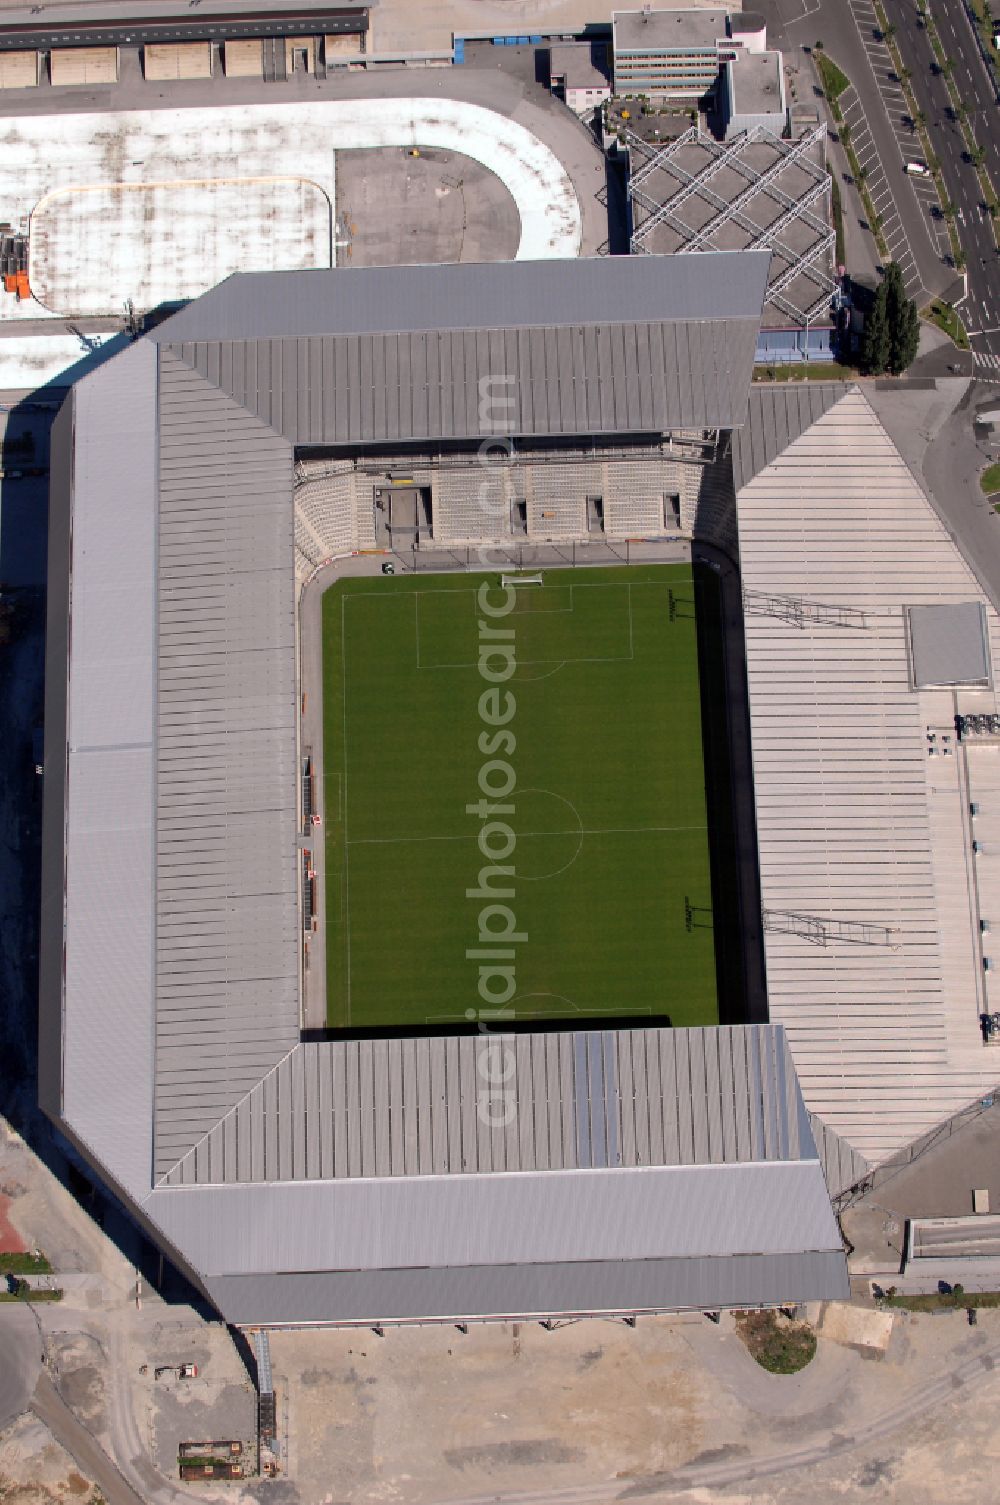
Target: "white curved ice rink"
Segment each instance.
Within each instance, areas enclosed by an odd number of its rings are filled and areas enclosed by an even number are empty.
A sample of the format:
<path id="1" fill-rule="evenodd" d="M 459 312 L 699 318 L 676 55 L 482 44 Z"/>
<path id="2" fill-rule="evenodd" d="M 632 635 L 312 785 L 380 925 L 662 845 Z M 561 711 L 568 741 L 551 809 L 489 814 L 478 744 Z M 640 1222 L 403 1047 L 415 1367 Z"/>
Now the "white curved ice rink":
<path id="1" fill-rule="evenodd" d="M 64 115 L 7 120 L 0 135 L 0 199 L 11 222 L 30 222 L 29 272 L 35 299 L 18 304 L 11 295 L 2 295 L 1 317 L 118 313 L 128 298 L 139 308 L 199 293 L 236 271 L 330 266 L 336 203 L 336 153 L 358 149 L 432 147 L 464 154 L 497 176 L 514 199 L 520 222 L 519 259 L 576 256 L 581 246 L 581 210 L 571 179 L 550 149 L 525 127 L 491 110 L 457 100 L 383 99 L 205 109 Z"/>

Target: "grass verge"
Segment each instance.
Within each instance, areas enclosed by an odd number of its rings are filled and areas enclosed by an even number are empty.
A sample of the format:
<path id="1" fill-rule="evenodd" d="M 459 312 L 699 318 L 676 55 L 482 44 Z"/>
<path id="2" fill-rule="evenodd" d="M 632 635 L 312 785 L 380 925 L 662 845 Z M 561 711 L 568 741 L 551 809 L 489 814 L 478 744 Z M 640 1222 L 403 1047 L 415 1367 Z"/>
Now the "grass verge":
<path id="1" fill-rule="evenodd" d="M 855 368 L 835 362 L 817 363 L 794 363 L 755 366 L 753 372 L 753 380 L 771 382 L 839 380 L 852 380 L 857 378 L 858 373 Z"/>
<path id="2" fill-rule="evenodd" d="M 839 98 L 849 86 L 850 80 L 840 67 L 822 50 L 814 50 L 812 55 L 820 77 L 821 85 L 834 110 L 835 118 L 839 121 L 841 117 L 839 105 Z"/>
<path id="3" fill-rule="evenodd" d="M 962 321 L 952 305 L 939 300 L 935 300 L 922 311 L 922 316 L 949 336 L 959 349 L 968 350 L 970 346 Z"/>
<path id="4" fill-rule="evenodd" d="M 885 1297 L 881 1305 L 918 1312 L 927 1312 L 945 1310 L 963 1311 L 970 1308 L 994 1308 L 1000 1306 L 1000 1292 L 961 1292 L 956 1293 L 897 1294 Z"/>
<path id="5" fill-rule="evenodd" d="M 1000 492 L 1000 462 L 996 462 L 987 467 L 980 476 L 980 485 L 984 494 L 990 496 Z"/>
<path id="6" fill-rule="evenodd" d="M 842 194 L 834 172 L 830 168 L 832 210 L 835 232 L 835 254 L 837 265 L 842 266 L 846 265 L 846 246 L 844 228 Z"/>
<path id="7" fill-rule="evenodd" d="M 750 1353 L 759 1365 L 770 1373 L 787 1375 L 797 1373 L 810 1363 L 816 1352 L 816 1335 L 808 1324 L 788 1321 L 779 1317 L 774 1311 L 763 1311 L 737 1313 L 735 1318 L 736 1330 Z"/>
<path id="8" fill-rule="evenodd" d="M 60 1301 L 63 1297 L 63 1290 L 56 1288 L 44 1288 L 40 1289 L 29 1289 L 26 1295 L 8 1291 L 0 1291 L 0 1302 L 12 1302 L 27 1303 Z"/>
<path id="9" fill-rule="evenodd" d="M 11 1273 L 16 1275 L 33 1274 L 45 1274 L 52 1273 L 52 1266 L 44 1255 L 27 1253 L 0 1253 L 0 1275 Z"/>

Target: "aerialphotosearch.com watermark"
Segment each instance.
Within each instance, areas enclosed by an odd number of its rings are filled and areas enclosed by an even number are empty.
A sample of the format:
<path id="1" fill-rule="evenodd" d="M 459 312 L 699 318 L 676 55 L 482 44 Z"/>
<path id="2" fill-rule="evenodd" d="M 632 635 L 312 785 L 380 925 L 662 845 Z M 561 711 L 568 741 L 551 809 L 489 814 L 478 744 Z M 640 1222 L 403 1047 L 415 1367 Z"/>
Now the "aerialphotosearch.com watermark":
<path id="1" fill-rule="evenodd" d="M 475 943 L 466 949 L 466 959 L 476 965 L 478 1004 L 466 1010 L 466 1017 L 479 1023 L 480 1043 L 476 1056 L 478 1117 L 490 1128 L 506 1128 L 516 1115 L 516 1055 L 508 1037 L 490 1034 L 516 1015 L 509 1005 L 517 993 L 517 956 L 529 936 L 519 928 L 513 903 L 516 899 L 515 827 L 517 774 L 511 761 L 518 745 L 513 727 L 517 706 L 515 694 L 507 687 L 517 667 L 515 629 L 509 620 L 517 600 L 513 584 L 483 579 L 477 590 L 478 674 L 483 686 L 477 699 L 481 726 L 476 745 L 483 761 L 478 770 L 478 798 L 466 804 L 465 814 L 480 821 L 476 847 L 485 864 L 479 868 L 477 885 L 466 889 L 466 899 L 479 901 Z M 481 513 L 499 524 L 507 507 L 502 468 L 513 452 L 509 437 L 516 408 L 513 376 L 484 376 L 479 381 L 479 427 L 484 436 L 477 459 L 486 472 L 479 487 L 478 502 Z M 504 569 L 488 545 L 478 550 L 478 564 L 485 570 Z"/>

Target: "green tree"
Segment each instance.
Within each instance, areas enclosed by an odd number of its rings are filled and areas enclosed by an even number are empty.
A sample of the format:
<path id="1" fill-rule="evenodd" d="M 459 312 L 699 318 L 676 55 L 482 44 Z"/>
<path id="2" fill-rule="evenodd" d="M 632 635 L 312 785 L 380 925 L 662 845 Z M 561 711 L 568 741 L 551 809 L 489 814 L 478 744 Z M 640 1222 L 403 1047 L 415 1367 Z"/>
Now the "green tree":
<path id="1" fill-rule="evenodd" d="M 884 282 L 877 290 L 872 306 L 866 315 L 861 350 L 861 365 L 866 374 L 881 375 L 887 368 L 891 352 L 891 344 L 886 311 L 886 290 Z"/>
<path id="2" fill-rule="evenodd" d="M 908 367 L 916 357 L 919 339 L 919 317 L 915 301 L 907 296 L 901 270 L 897 263 L 893 262 L 886 267 L 883 285 L 886 293 L 886 319 L 889 336 L 889 354 L 887 365 L 890 372 L 898 375 Z"/>
<path id="3" fill-rule="evenodd" d="M 866 318 L 861 351 L 862 367 L 868 374 L 877 375 L 887 371 L 897 375 L 908 367 L 916 356 L 919 338 L 919 319 L 915 302 L 907 297 L 900 267 L 894 261 L 886 266 L 883 280 L 875 295 L 872 307 Z"/>

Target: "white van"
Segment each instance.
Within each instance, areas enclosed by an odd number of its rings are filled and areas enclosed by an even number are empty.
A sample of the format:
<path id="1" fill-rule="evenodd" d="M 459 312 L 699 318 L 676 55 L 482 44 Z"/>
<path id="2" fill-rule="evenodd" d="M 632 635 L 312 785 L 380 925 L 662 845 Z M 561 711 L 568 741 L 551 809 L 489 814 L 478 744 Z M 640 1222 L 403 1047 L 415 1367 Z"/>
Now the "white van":
<path id="1" fill-rule="evenodd" d="M 920 177 L 925 177 L 930 176 L 930 170 L 925 162 L 919 160 L 907 161 L 905 165 L 905 170 L 908 174 Z"/>

